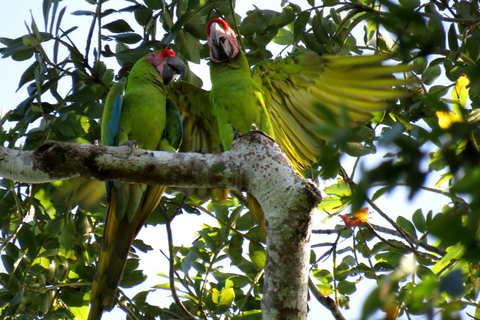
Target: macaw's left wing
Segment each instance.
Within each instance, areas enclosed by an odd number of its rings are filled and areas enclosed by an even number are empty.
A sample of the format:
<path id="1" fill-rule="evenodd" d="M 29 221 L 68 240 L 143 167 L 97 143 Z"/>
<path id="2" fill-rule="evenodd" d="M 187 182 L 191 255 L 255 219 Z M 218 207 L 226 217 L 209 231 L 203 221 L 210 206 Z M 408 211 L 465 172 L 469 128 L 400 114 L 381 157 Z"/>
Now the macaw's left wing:
<path id="1" fill-rule="evenodd" d="M 324 125 L 337 125 L 341 127 L 346 117 L 353 122 L 363 121 L 372 117 L 371 112 L 387 109 L 391 101 L 405 95 L 402 91 L 392 89 L 392 87 L 409 83 L 409 81 L 394 78 L 393 73 L 411 70 L 411 67 L 403 65 L 395 66 L 387 66 L 382 64 L 389 56 L 321 56 L 311 51 L 303 54 L 293 55 L 283 59 L 271 60 L 265 60 L 256 65 L 253 71 L 252 77 L 261 87 L 265 95 L 265 104 L 274 129 L 275 138 L 295 166 L 299 170 L 317 161 L 320 149 L 324 141 L 330 139 L 315 128 Z"/>
<path id="2" fill-rule="evenodd" d="M 101 145 L 110 146 L 117 146 L 118 140 L 118 132 L 120 117 L 121 112 L 122 108 L 123 97 L 125 89 L 125 81 L 119 81 L 112 86 L 106 98 L 102 117 L 101 128 Z M 110 199 L 111 190 L 113 185 L 112 181 L 106 181 L 105 183 L 107 195 L 107 199 Z"/>
<path id="3" fill-rule="evenodd" d="M 208 153 L 218 153 L 223 152 L 221 144 L 217 122 L 212 113 L 212 108 L 210 102 L 209 90 L 208 92 L 186 81 L 170 83 L 167 87 L 167 97 L 175 102 L 181 117 L 183 124 L 183 141 L 179 151 L 184 152 L 189 152 L 197 150 L 202 150 Z"/>

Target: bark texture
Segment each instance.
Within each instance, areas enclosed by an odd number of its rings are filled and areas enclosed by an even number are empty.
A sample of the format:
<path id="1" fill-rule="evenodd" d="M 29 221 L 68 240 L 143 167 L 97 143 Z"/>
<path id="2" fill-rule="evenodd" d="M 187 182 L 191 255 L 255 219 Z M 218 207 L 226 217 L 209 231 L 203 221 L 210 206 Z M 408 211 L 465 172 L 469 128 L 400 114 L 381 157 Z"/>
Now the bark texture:
<path id="1" fill-rule="evenodd" d="M 35 151 L 14 150 L 0 147 L 0 175 L 11 180 L 32 183 L 38 183 L 80 177 L 102 180 L 115 180 L 125 182 L 139 182 L 185 188 L 219 188 L 250 192 L 259 201 L 266 216 L 267 254 L 262 311 L 263 319 L 305 319 L 307 314 L 308 264 L 310 248 L 311 220 L 312 213 L 321 199 L 319 191 L 314 184 L 298 175 L 278 146 L 273 140 L 260 132 L 252 132 L 235 140 L 230 151 L 219 154 L 181 153 L 142 150 L 125 146 L 113 147 L 57 142 L 47 142 Z"/>

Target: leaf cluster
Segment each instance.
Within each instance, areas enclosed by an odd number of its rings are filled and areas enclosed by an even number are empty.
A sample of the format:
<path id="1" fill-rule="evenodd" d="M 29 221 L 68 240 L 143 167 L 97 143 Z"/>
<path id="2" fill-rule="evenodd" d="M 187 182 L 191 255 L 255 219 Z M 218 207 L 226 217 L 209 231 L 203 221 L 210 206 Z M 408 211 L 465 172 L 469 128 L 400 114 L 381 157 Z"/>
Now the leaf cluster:
<path id="1" fill-rule="evenodd" d="M 480 179 L 479 130 L 480 76 L 480 13 L 477 2 L 402 0 L 396 3 L 384 0 L 308 1 L 307 7 L 285 2 L 280 12 L 254 8 L 243 17 L 235 13 L 235 1 L 192 1 L 132 0 L 120 2 L 123 7 L 111 7 L 109 1 L 84 1 L 85 10 L 69 12 L 68 1 L 43 0 L 43 25 L 32 19 L 25 34 L 14 39 L 0 38 L 2 58 L 32 62 L 20 77 L 19 88 L 27 87 L 27 94 L 15 109 L 8 111 L 1 119 L 0 141 L 6 147 L 33 150 L 47 140 L 87 143 L 98 143 L 104 99 L 114 82 L 126 77 L 133 63 L 148 51 L 171 47 L 186 61 L 197 63 L 209 58 L 205 29 L 209 19 L 221 17 L 234 27 L 251 65 L 274 56 L 271 43 L 281 46 L 280 56 L 309 50 L 322 54 L 350 55 L 388 53 L 393 55 L 392 63 L 410 63 L 415 69 L 400 76 L 412 80 L 404 89 L 407 94 L 384 112 L 375 114 L 371 122 L 343 129 L 321 128 L 334 134 L 333 141 L 325 145 L 318 163 L 305 173 L 313 179 L 337 178 L 324 191 L 324 198 L 314 219 L 317 223 L 339 221 L 338 214 L 368 206 L 371 219 L 354 228 L 339 224 L 316 226 L 312 238 L 311 271 L 317 287 L 324 296 L 332 296 L 337 305 L 348 309 L 350 298 L 369 282 L 377 285 L 365 300 L 361 316 L 364 320 L 379 310 L 388 319 L 441 313 L 443 319 L 458 319 L 468 305 L 476 318 L 480 318 L 477 280 L 480 268 L 479 220 L 480 194 L 477 190 Z M 4 272 L 0 272 L 0 316 L 27 319 L 86 319 L 89 295 L 100 246 L 107 206 L 103 183 L 79 179 L 40 185 L 28 185 L 3 179 L 0 188 L 0 251 Z M 146 300 L 150 291 L 140 292 L 131 298 L 122 293 L 119 302 L 132 318 L 179 318 L 192 316 L 204 318 L 259 319 L 265 252 L 259 227 L 254 225 L 238 197 L 220 204 L 214 201 L 207 204 L 194 195 L 187 197 L 169 189 L 169 193 L 147 223 L 169 229 L 170 221 L 180 214 L 209 215 L 217 219 L 217 225 L 203 225 L 192 245 L 178 246 L 175 229 L 169 238 L 169 273 L 164 273 L 165 281 L 151 290 L 169 290 L 173 297 L 170 305 L 154 305 Z M 439 212 L 419 208 L 391 218 L 392 208 L 380 208 L 376 202 L 406 187 L 409 199 L 427 194 L 440 195 L 444 201 Z M 139 269 L 138 251 L 150 251 L 150 245 L 136 239 L 121 285 L 132 288 L 147 278 Z M 88 19 L 89 27 L 68 26 L 68 20 Z M 203 81 L 190 71 L 186 80 L 200 87 Z M 378 161 L 366 171 L 361 164 L 376 155 Z M 345 153 L 355 160 L 352 167 L 344 170 Z M 470 80 L 466 87 L 459 84 L 463 74 Z"/>

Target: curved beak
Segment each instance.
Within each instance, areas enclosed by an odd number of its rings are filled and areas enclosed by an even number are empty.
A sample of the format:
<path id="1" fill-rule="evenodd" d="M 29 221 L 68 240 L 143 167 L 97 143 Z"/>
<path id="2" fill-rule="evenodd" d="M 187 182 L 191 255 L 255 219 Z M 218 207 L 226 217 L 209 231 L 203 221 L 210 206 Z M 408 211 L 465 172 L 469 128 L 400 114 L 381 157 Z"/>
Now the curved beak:
<path id="1" fill-rule="evenodd" d="M 182 80 L 187 72 L 187 68 L 184 62 L 180 58 L 176 57 L 168 57 L 164 65 L 161 73 L 163 82 L 166 85 L 173 81 Z"/>
<path id="2" fill-rule="evenodd" d="M 221 61 L 226 60 L 234 56 L 234 49 L 228 37 L 227 33 L 219 23 L 214 22 L 211 26 L 209 37 L 210 47 L 210 51 L 211 57 L 213 61 Z"/>

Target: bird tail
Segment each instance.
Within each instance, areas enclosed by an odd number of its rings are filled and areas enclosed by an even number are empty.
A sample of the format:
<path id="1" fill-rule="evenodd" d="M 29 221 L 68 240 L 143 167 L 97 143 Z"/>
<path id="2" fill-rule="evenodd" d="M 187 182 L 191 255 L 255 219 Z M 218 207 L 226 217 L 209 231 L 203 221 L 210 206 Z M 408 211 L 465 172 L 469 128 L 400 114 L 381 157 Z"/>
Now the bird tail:
<path id="1" fill-rule="evenodd" d="M 108 311 L 112 309 L 115 303 L 117 288 L 119 282 L 122 276 L 126 262 L 129 247 L 133 239 L 133 235 L 129 235 L 125 234 L 125 239 L 130 238 L 127 250 L 124 250 L 119 256 L 117 248 L 121 245 L 114 243 L 116 232 L 121 224 L 121 219 L 118 219 L 117 210 L 116 193 L 113 189 L 107 215 L 107 220 L 105 226 L 103 244 L 97 264 L 96 273 L 94 279 L 90 302 L 91 304 L 88 320 L 100 320 L 104 310 Z"/>
<path id="2" fill-rule="evenodd" d="M 117 192 L 116 187 L 112 189 L 111 197 L 107 215 L 107 219 L 105 226 L 103 243 L 98 262 L 91 295 L 91 306 L 88 320 L 100 320 L 104 310 L 109 311 L 115 306 L 117 289 L 123 274 L 131 244 L 152 211 L 157 207 L 166 188 L 163 186 L 149 186 L 144 197 L 142 204 L 137 210 L 131 222 L 127 214 L 119 215 L 117 205 Z"/>

